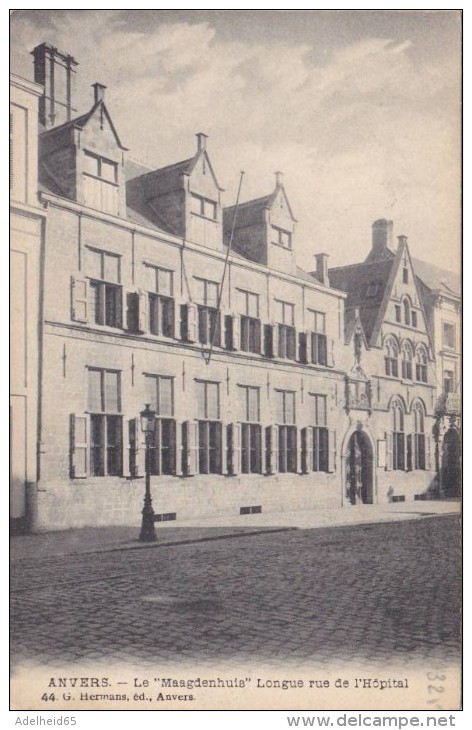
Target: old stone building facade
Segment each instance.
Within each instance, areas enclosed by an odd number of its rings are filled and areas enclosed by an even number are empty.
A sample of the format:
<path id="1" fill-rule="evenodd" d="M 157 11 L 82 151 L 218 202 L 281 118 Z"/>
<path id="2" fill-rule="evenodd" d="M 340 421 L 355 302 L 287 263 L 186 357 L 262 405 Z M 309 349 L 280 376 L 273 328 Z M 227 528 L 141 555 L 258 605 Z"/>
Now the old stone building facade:
<path id="1" fill-rule="evenodd" d="M 316 253 L 316 270 L 311 274 L 297 267 L 297 222 L 280 172 L 266 197 L 224 209 L 220 184 L 204 133 L 197 133 L 197 144 L 187 160 L 153 171 L 130 161 L 105 103 L 105 86 L 94 84 L 90 109 L 79 117 L 74 114 L 71 90 L 76 62 L 45 43 L 34 50 L 35 76 L 47 89 L 63 88 L 65 96 L 40 103 L 39 170 L 40 198 L 46 218 L 41 317 L 41 374 L 37 450 L 40 469 L 35 486 L 35 529 L 58 529 L 72 526 L 138 523 L 143 499 L 144 447 L 138 416 L 148 402 L 158 414 L 152 453 L 151 486 L 155 512 L 163 519 L 308 509 L 424 497 L 435 485 L 436 473 L 431 443 L 437 395 L 435 346 L 405 237 L 394 248 L 390 221 L 374 222 L 372 248 L 363 264 L 329 270 L 327 253 Z"/>

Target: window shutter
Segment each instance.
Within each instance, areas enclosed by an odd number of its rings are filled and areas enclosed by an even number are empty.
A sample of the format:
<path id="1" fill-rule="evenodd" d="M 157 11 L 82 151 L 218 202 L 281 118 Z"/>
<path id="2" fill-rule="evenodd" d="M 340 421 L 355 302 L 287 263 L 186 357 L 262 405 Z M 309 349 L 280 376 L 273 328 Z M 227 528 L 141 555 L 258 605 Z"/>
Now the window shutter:
<path id="1" fill-rule="evenodd" d="M 77 416 L 74 414 L 70 414 L 70 474 L 71 478 L 85 478 L 88 474 L 88 416 Z"/>
<path id="2" fill-rule="evenodd" d="M 198 338 L 197 322 L 198 318 L 197 306 L 192 303 L 187 304 L 186 335 L 186 339 L 190 342 L 196 342 Z"/>
<path id="3" fill-rule="evenodd" d="M 87 302 L 88 292 L 88 284 L 87 279 L 75 277 L 71 276 L 71 318 L 76 321 L 83 322 L 87 322 L 88 318 L 88 306 Z"/>
<path id="4" fill-rule="evenodd" d="M 327 342 L 327 366 L 330 367 L 334 367 L 335 363 L 334 354 L 334 340 L 330 338 Z"/>
<path id="5" fill-rule="evenodd" d="M 273 425 L 269 427 L 270 429 L 270 473 L 273 474 L 278 471 L 278 451 L 279 449 L 278 438 L 279 434 L 278 427 L 279 426 Z"/>
<path id="6" fill-rule="evenodd" d="M 386 443 L 386 459 L 385 470 L 392 470 L 393 466 L 393 433 L 386 433 L 385 437 Z"/>
<path id="7" fill-rule="evenodd" d="M 240 315 L 232 315 L 232 349 L 236 350 L 240 349 L 240 337 L 241 339 L 240 330 Z"/>
<path id="8" fill-rule="evenodd" d="M 185 465 L 184 471 L 186 475 L 192 475 L 198 473 L 198 423 L 195 421 L 187 421 L 183 423 L 184 437 L 183 442 Z"/>
<path id="9" fill-rule="evenodd" d="M 299 335 L 299 361 L 306 364 L 310 362 L 311 344 L 311 338 L 309 332 L 300 332 Z"/>
<path id="10" fill-rule="evenodd" d="M 169 300 L 165 311 L 166 321 L 166 330 L 167 336 L 173 337 L 175 336 L 174 315 L 174 300 Z"/>
<path id="11" fill-rule="evenodd" d="M 241 423 L 232 423 L 231 426 L 231 472 L 233 475 L 241 473 Z"/>
<path id="12" fill-rule="evenodd" d="M 139 461 L 139 455 L 140 451 L 139 447 L 140 429 L 139 418 L 133 418 L 128 421 L 128 447 L 129 455 L 128 459 L 129 469 L 129 474 L 131 478 L 135 478 L 143 474 L 142 466 Z"/>
<path id="13" fill-rule="evenodd" d="M 273 342 L 272 338 L 273 334 L 272 328 L 270 324 L 265 324 L 263 327 L 263 352 L 266 357 L 271 357 L 273 350 Z"/>
<path id="14" fill-rule="evenodd" d="M 414 467 L 413 440 L 413 434 L 406 434 L 406 456 L 405 465 L 406 471 L 412 471 Z"/>
<path id="15" fill-rule="evenodd" d="M 431 470 L 431 443 L 430 436 L 426 435 L 425 438 L 425 469 L 427 470 Z"/>
<path id="16" fill-rule="evenodd" d="M 336 430 L 330 430 L 329 433 L 328 456 L 328 472 L 332 473 L 336 471 Z"/>
<path id="17" fill-rule="evenodd" d="M 137 321 L 138 319 L 138 330 L 143 333 L 147 332 L 148 328 L 148 297 L 146 293 L 142 290 L 138 290 L 137 294 L 138 312 Z"/>
<path id="18" fill-rule="evenodd" d="M 308 474 L 313 470 L 313 427 L 308 427 L 304 430 L 306 430 L 306 468 Z"/>
<path id="19" fill-rule="evenodd" d="M 120 286 L 117 292 L 117 298 L 116 303 L 117 307 L 116 318 L 116 326 L 122 328 L 123 326 L 124 318 L 123 316 L 125 311 L 126 303 L 126 296 L 124 287 Z"/>
<path id="20" fill-rule="evenodd" d="M 273 324 L 271 325 L 272 333 L 272 347 L 271 356 L 274 357 L 278 357 L 278 346 L 279 342 L 278 331 L 278 326 L 277 324 Z"/>
<path id="21" fill-rule="evenodd" d="M 298 429 L 298 433 L 296 435 L 297 444 L 296 445 L 296 469 L 297 473 L 304 473 L 304 441 L 303 436 L 302 429 Z"/>

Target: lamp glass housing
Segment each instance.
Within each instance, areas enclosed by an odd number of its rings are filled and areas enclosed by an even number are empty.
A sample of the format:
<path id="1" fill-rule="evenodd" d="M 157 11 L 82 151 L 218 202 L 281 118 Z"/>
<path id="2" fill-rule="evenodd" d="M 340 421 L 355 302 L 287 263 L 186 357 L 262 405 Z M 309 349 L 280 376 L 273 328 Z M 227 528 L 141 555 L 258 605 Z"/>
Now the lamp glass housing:
<path id="1" fill-rule="evenodd" d="M 141 428 L 144 433 L 153 433 L 155 429 L 155 421 L 156 413 L 152 408 L 151 410 L 150 404 L 146 404 L 145 408 L 140 414 Z"/>

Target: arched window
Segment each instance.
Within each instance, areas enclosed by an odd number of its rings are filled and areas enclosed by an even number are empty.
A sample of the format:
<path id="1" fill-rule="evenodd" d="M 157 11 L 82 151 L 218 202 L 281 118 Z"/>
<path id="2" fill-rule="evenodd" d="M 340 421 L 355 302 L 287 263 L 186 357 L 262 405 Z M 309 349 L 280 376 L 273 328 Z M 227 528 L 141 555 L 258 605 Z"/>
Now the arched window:
<path id="1" fill-rule="evenodd" d="M 417 381 L 426 383 L 428 381 L 427 362 L 427 353 L 425 348 L 423 345 L 419 345 L 416 350 L 416 379 Z"/>
<path id="2" fill-rule="evenodd" d="M 414 433 L 414 469 L 423 470 L 426 468 L 425 450 L 425 431 L 424 422 L 425 418 L 424 409 L 421 403 L 416 402 L 412 409 L 413 413 Z"/>
<path id="3" fill-rule="evenodd" d="M 406 380 L 412 380 L 412 360 L 413 358 L 411 345 L 405 340 L 402 345 L 402 378 Z"/>
<path id="4" fill-rule="evenodd" d="M 391 407 L 392 413 L 393 441 L 392 466 L 393 470 L 405 470 L 405 444 L 404 421 L 404 414 L 403 405 L 400 399 L 396 398 L 392 401 Z"/>
<path id="5" fill-rule="evenodd" d="M 411 308 L 409 300 L 405 297 L 403 301 L 403 305 L 404 323 L 409 326 L 410 326 L 411 320 Z"/>
<path id="6" fill-rule="evenodd" d="M 385 341 L 384 345 L 385 365 L 385 373 L 389 376 L 398 377 L 398 347 L 396 342 L 393 337 L 388 337 Z"/>

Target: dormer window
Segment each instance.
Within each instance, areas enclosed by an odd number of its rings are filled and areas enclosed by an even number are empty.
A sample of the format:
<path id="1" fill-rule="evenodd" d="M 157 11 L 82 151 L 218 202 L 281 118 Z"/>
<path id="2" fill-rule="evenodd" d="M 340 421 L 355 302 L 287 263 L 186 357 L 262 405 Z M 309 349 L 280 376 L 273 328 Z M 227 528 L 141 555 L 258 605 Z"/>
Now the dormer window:
<path id="1" fill-rule="evenodd" d="M 291 250 L 292 246 L 291 233 L 275 226 L 271 226 L 271 243 L 281 246 L 287 249 Z"/>
<path id="2" fill-rule="evenodd" d="M 83 192 L 85 205 L 104 212 L 118 215 L 119 210 L 118 185 L 118 164 L 100 156 L 86 151 L 84 155 L 84 187 Z"/>
<path id="3" fill-rule="evenodd" d="M 217 203 L 209 199 L 193 194 L 191 194 L 191 213 L 198 215 L 211 220 L 216 220 L 217 216 Z"/>
<path id="4" fill-rule="evenodd" d="M 84 159 L 84 173 L 100 178 L 109 182 L 117 183 L 117 165 L 116 163 L 99 156 L 86 151 Z"/>

